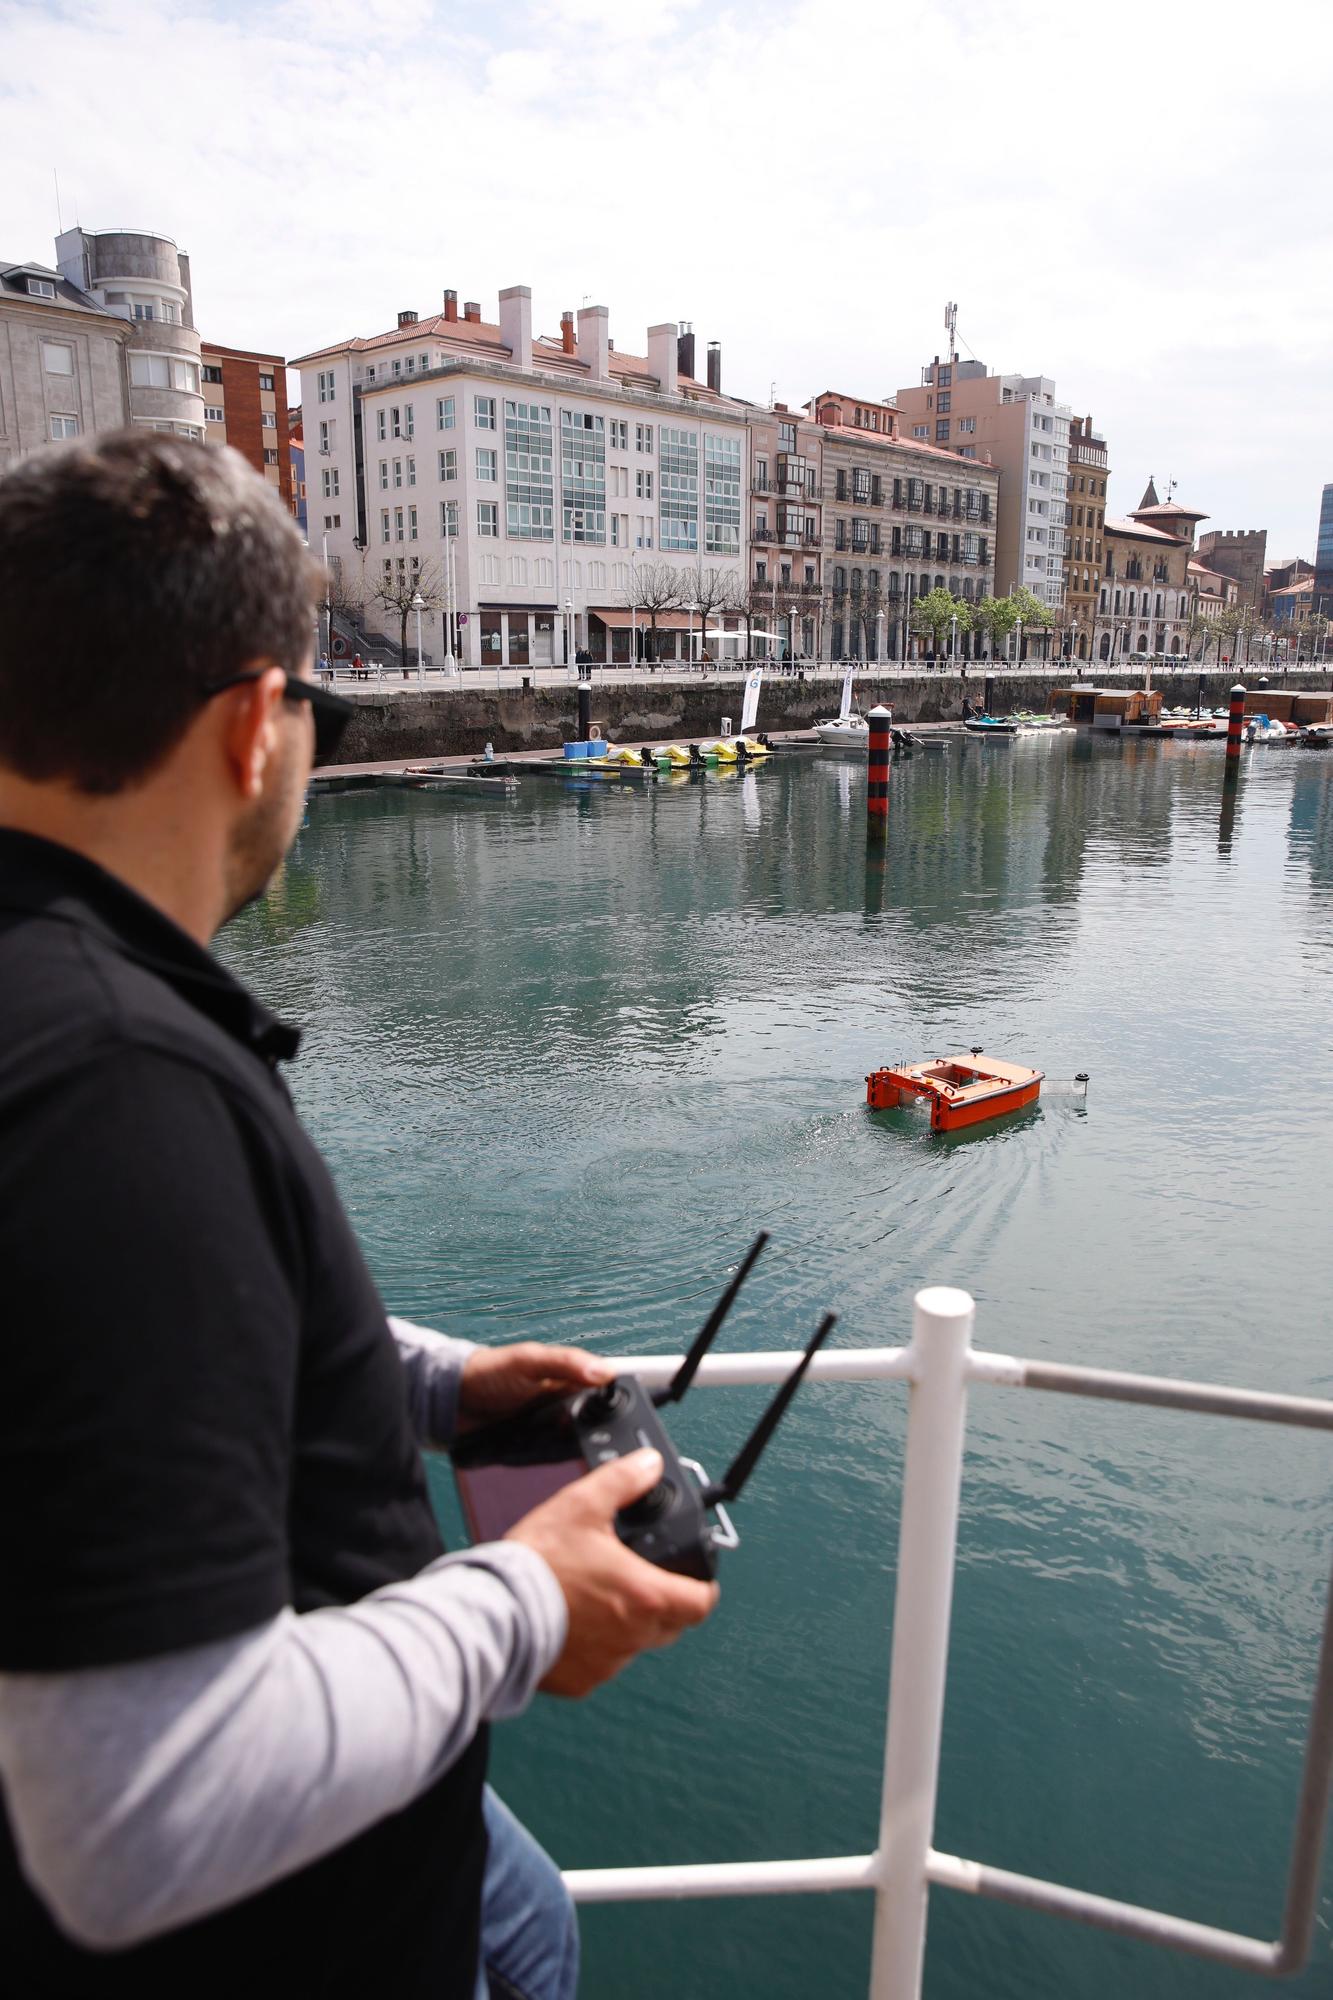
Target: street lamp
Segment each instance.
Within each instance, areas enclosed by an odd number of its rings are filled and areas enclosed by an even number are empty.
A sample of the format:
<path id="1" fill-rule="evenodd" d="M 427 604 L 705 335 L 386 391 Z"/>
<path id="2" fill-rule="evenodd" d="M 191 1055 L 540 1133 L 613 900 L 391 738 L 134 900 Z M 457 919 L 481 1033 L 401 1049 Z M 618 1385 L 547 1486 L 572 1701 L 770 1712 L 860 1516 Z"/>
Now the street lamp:
<path id="1" fill-rule="evenodd" d="M 576 650 L 573 641 L 573 613 L 572 600 L 567 595 L 564 601 L 564 662 L 567 667 L 573 662 Z"/>
<path id="2" fill-rule="evenodd" d="M 421 615 L 426 606 L 419 589 L 414 594 L 410 608 L 415 612 L 416 621 L 417 672 L 418 682 L 424 686 Z"/>
<path id="3" fill-rule="evenodd" d="M 956 663 L 957 613 L 951 613 L 950 626 L 950 661 L 951 669 Z"/>
<path id="4" fill-rule="evenodd" d="M 325 588 L 325 615 L 326 635 L 325 652 L 331 663 L 333 655 L 331 628 L 331 577 L 329 568 L 328 535 L 325 531 L 322 536 L 322 542 Z"/>
<path id="5" fill-rule="evenodd" d="M 453 677 L 457 671 L 456 646 L 457 609 L 456 602 L 456 576 L 454 558 L 454 544 L 457 536 L 450 531 L 450 520 L 447 502 L 445 508 L 445 574 L 446 596 L 446 642 L 445 671 L 448 676 Z"/>

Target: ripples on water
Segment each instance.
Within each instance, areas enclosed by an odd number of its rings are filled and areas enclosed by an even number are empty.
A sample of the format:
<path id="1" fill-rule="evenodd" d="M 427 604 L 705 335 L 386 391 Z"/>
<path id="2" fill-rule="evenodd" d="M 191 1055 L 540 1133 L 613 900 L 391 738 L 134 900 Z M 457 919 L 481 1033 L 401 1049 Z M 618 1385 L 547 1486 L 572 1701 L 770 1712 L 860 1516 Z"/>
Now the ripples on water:
<path id="1" fill-rule="evenodd" d="M 1327 1102 L 1333 899 L 1333 768 L 1326 759 L 1254 750 L 1229 814 L 1216 751 L 1063 740 L 954 747 L 894 768 L 889 853 L 866 865 L 863 765 L 786 760 L 744 778 L 578 791 L 530 780 L 511 804 L 389 792 L 317 800 L 282 878 L 229 933 L 228 954 L 266 999 L 309 1025 L 294 1082 L 393 1306 L 458 1334 L 585 1341 L 606 1351 L 679 1349 L 758 1225 L 775 1235 L 726 1331 L 731 1346 L 793 1347 L 831 1304 L 848 1345 L 901 1341 L 919 1283 L 959 1282 L 977 1294 L 979 1343 L 1013 1352 L 1330 1394 Z M 1157 1413 L 982 1389 L 973 1398 L 937 1842 L 944 1848 L 1270 1936 L 1274 1933 L 1333 1525 L 1327 1440 Z M 904 1410 L 902 1390 L 842 1384 L 800 1398 L 740 1513 L 743 1538 L 712 1625 L 579 1710 L 544 1703 L 497 1742 L 498 1781 L 568 1864 L 865 1851 L 876 1827 Z M 585 1918 L 587 2000 L 855 1995 L 866 1985 L 869 1903 L 844 1897 L 591 1911 Z M 1257 1994 L 1260 1983 L 1035 1917 L 936 1895 L 926 1989 L 933 2000 Z M 868 1118 L 862 1078 L 882 1061 L 976 1043 L 1065 1077 L 1091 1070 L 1088 1097 L 1049 1082 L 1039 1107 L 980 1134 L 940 1141 L 912 1111 Z M 762 1391 L 700 1392 L 675 1420 L 681 1441 L 719 1465 L 762 1403 Z M 1328 1994 L 1333 1896 L 1326 1888 L 1314 1968 L 1286 1991 Z"/>

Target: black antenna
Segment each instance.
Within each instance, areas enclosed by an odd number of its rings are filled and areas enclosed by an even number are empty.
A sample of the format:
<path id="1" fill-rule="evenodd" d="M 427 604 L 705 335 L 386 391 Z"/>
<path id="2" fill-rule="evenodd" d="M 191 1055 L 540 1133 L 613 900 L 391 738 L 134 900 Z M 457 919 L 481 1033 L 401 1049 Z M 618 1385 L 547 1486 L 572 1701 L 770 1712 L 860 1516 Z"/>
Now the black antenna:
<path id="1" fill-rule="evenodd" d="M 837 1321 L 837 1314 L 827 1313 L 821 1321 L 797 1366 L 787 1378 L 721 1481 L 710 1484 L 702 1493 L 703 1505 L 710 1506 L 718 1501 L 731 1502 L 737 1499 L 781 1420 L 815 1354 Z"/>
<path id="2" fill-rule="evenodd" d="M 761 1230 L 740 1265 L 734 1277 L 717 1302 L 693 1343 L 680 1367 L 666 1388 L 653 1392 L 651 1400 L 655 1407 L 682 1400 L 690 1386 L 701 1362 L 712 1343 L 753 1264 L 769 1239 L 768 1231 Z"/>

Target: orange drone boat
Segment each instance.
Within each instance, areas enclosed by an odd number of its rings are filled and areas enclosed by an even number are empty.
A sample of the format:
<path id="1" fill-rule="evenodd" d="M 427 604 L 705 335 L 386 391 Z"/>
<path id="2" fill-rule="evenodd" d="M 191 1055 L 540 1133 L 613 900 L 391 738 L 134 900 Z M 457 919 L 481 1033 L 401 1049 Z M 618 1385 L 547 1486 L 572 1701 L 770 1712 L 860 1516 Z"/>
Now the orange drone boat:
<path id="1" fill-rule="evenodd" d="M 970 1051 L 970 1058 L 937 1058 L 917 1064 L 883 1068 L 867 1076 L 867 1102 L 872 1111 L 897 1108 L 907 1096 L 929 1099 L 932 1130 L 944 1132 L 956 1131 L 1024 1107 L 1037 1100 L 1045 1072 L 990 1058 L 980 1062 L 981 1048 Z"/>

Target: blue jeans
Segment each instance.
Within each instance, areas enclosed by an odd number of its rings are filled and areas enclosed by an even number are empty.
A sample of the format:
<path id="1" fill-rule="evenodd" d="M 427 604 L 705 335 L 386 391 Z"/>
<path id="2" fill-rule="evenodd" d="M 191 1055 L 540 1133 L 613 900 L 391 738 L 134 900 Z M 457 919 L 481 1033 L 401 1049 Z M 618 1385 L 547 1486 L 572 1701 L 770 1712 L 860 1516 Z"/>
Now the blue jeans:
<path id="1" fill-rule="evenodd" d="M 576 2000 L 579 1968 L 579 1937 L 574 1909 L 554 1863 L 488 1785 L 484 1795 L 484 1817 L 489 1841 L 482 1895 L 481 1954 L 475 2000 Z"/>

